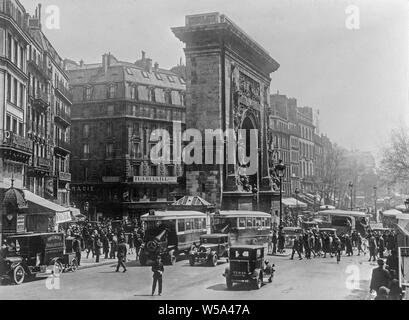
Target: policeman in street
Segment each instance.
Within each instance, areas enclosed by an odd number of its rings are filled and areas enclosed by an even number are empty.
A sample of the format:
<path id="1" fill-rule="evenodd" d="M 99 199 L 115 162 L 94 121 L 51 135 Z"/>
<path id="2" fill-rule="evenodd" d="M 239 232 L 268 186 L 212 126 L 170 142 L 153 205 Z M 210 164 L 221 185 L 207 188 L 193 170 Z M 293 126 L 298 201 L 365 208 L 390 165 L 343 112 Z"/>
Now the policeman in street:
<path id="1" fill-rule="evenodd" d="M 164 270 L 164 266 L 161 260 L 161 256 L 157 256 L 156 260 L 152 266 L 153 277 L 152 292 L 152 296 L 154 295 L 156 288 L 157 282 L 158 284 L 158 295 L 160 296 L 162 292 L 162 278 Z"/>
<path id="2" fill-rule="evenodd" d="M 127 248 L 125 242 L 125 240 L 122 236 L 119 241 L 118 249 L 117 253 L 118 263 L 116 268 L 116 272 L 119 272 L 120 265 L 121 266 L 124 268 L 123 272 L 126 272 L 127 268 L 126 270 L 125 260 L 127 255 Z"/>

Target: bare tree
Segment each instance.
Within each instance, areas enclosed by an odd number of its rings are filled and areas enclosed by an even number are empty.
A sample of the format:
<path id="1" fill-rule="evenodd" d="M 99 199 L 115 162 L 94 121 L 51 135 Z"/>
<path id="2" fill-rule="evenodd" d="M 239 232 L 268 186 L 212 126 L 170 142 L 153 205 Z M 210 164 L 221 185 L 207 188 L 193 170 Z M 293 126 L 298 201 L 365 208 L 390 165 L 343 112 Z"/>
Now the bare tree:
<path id="1" fill-rule="evenodd" d="M 381 173 L 383 180 L 389 183 L 397 183 L 409 180 L 409 138 L 408 129 L 402 126 L 398 129 L 392 131 L 390 138 L 390 144 L 382 150 Z"/>

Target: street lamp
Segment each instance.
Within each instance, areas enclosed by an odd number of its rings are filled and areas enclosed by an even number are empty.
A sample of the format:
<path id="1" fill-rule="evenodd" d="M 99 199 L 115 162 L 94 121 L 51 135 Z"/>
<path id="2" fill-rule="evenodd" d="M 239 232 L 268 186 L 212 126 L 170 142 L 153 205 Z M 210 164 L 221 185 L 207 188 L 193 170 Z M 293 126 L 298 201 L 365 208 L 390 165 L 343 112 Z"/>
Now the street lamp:
<path id="1" fill-rule="evenodd" d="M 350 209 L 352 212 L 353 208 L 352 194 L 353 188 L 353 183 L 351 182 L 350 181 L 348 185 L 350 189 Z"/>
<path id="2" fill-rule="evenodd" d="M 373 187 L 374 191 L 374 212 L 375 210 L 374 218 L 376 222 L 378 222 L 377 211 L 377 187 L 375 186 Z"/>
<path id="3" fill-rule="evenodd" d="M 300 192 L 298 188 L 296 188 L 294 192 L 295 192 L 296 196 L 296 221 L 298 227 L 298 196 Z"/>
<path id="4" fill-rule="evenodd" d="M 284 165 L 282 160 L 279 160 L 279 163 L 275 166 L 275 170 L 279 178 L 280 184 L 280 210 L 279 221 L 280 219 L 279 226 L 280 231 L 282 227 L 282 179 L 284 175 L 284 172 L 286 168 L 286 166 Z"/>

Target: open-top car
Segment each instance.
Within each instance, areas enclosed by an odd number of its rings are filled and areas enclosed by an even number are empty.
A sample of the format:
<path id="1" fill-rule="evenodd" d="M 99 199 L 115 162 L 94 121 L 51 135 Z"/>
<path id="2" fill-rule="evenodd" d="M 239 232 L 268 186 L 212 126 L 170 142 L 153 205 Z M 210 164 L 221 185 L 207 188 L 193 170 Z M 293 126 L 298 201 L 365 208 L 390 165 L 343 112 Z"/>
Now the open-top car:
<path id="1" fill-rule="evenodd" d="M 223 275 L 226 279 L 226 284 L 228 289 L 232 288 L 234 283 L 249 283 L 256 289 L 260 289 L 266 277 L 271 283 L 274 272 L 273 265 L 266 264 L 264 260 L 264 247 L 259 245 L 241 245 L 239 246 L 232 246 L 229 250 L 229 266 L 225 268 L 225 272 Z"/>
<path id="2" fill-rule="evenodd" d="M 219 258 L 223 257 L 227 257 L 228 253 L 229 241 L 229 236 L 226 234 L 208 234 L 200 236 L 200 246 L 193 246 L 189 253 L 189 260 L 191 267 L 196 263 L 202 263 L 204 262 L 212 266 L 216 266 Z"/>
<path id="3" fill-rule="evenodd" d="M 27 277 L 33 277 L 38 273 L 45 273 L 48 267 L 52 266 L 52 270 L 55 275 L 59 274 L 64 270 L 64 265 L 76 263 L 72 261 L 63 261 L 69 259 L 65 252 L 64 234 L 60 233 L 34 233 L 30 234 L 16 235 L 7 237 L 7 248 L 2 249 L 2 256 L 0 262 L 0 278 L 12 280 L 17 285 L 22 284 Z"/>

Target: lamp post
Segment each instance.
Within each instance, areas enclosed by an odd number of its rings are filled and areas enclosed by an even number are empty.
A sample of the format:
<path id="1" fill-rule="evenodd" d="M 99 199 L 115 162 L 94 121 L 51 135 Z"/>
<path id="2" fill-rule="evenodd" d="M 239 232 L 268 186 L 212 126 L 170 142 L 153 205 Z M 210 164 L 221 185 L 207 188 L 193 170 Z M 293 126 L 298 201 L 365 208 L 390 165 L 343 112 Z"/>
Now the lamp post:
<path id="1" fill-rule="evenodd" d="M 279 226 L 280 231 L 282 227 L 282 179 L 284 175 L 284 172 L 286 168 L 282 160 L 279 160 L 279 163 L 275 166 L 275 170 L 279 178 L 280 184 L 280 208 L 279 221 L 280 219 Z"/>
<path id="2" fill-rule="evenodd" d="M 296 196 L 296 217 L 297 227 L 298 225 L 298 198 L 299 192 L 300 192 L 298 188 L 296 188 L 294 192 L 295 192 Z"/>
<path id="3" fill-rule="evenodd" d="M 375 210 L 374 219 L 377 223 L 378 222 L 377 209 L 377 187 L 375 186 L 373 187 L 374 193 L 374 212 Z"/>
<path id="4" fill-rule="evenodd" d="M 351 182 L 349 182 L 348 187 L 349 185 L 350 193 L 350 209 L 352 212 L 353 208 L 353 202 L 352 198 L 353 188 L 353 183 Z"/>

